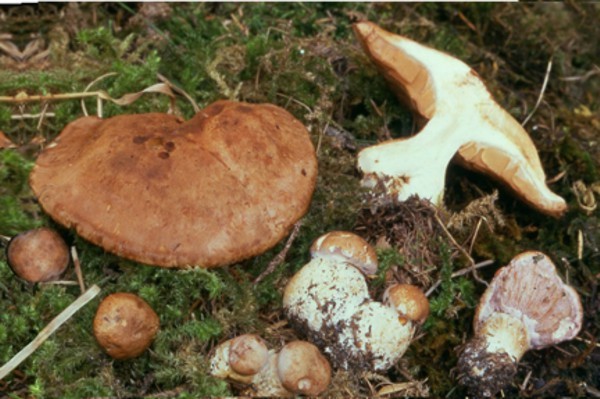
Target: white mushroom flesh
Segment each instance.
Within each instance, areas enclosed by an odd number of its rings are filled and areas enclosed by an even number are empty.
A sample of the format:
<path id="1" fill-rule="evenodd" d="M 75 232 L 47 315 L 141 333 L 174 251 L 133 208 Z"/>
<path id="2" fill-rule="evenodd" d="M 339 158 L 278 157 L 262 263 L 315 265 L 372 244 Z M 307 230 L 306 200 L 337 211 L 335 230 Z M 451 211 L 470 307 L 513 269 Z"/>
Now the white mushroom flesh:
<path id="1" fill-rule="evenodd" d="M 366 301 L 370 300 L 367 285 L 363 275 L 356 268 L 345 263 L 340 263 L 334 258 L 319 257 L 311 261 L 295 274 L 286 287 L 284 293 L 283 304 L 289 318 L 294 318 L 305 324 L 311 331 L 319 331 L 326 323 L 331 326 L 342 320 L 347 320 L 351 318 L 357 306 Z"/>

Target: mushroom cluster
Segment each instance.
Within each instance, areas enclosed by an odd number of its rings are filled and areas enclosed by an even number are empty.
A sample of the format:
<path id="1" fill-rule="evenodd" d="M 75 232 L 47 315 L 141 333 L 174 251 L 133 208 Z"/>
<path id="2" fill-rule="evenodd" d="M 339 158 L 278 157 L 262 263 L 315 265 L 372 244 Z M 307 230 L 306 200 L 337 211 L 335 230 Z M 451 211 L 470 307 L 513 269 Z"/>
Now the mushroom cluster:
<path id="1" fill-rule="evenodd" d="M 226 265 L 260 254 L 280 241 L 308 208 L 316 182 L 317 164 L 315 151 L 306 128 L 286 110 L 270 104 L 250 104 L 219 100 L 198 113 L 186 123 L 172 115 L 156 113 L 118 116 L 104 120 L 94 117 L 85 117 L 72 122 L 39 156 L 30 176 L 30 184 L 44 210 L 58 222 L 77 231 L 80 236 L 118 255 L 144 263 L 166 267 L 202 266 L 207 267 Z"/>
<path id="2" fill-rule="evenodd" d="M 460 382 L 468 388 L 477 397 L 489 397 L 494 395 L 512 380 L 517 370 L 517 364 L 527 350 L 544 348 L 574 338 L 582 327 L 583 310 L 580 299 L 576 291 L 561 281 L 552 262 L 543 252 L 529 251 L 516 256 L 507 266 L 499 269 L 480 301 L 474 319 L 475 336 L 462 350 L 457 367 Z"/>
<path id="3" fill-rule="evenodd" d="M 287 344 L 278 352 L 269 349 L 263 339 L 253 334 L 245 334 L 221 343 L 216 349 L 211 359 L 211 374 L 216 377 L 224 379 L 229 379 L 252 386 L 252 396 L 269 397 L 288 397 L 298 395 L 316 396 L 326 390 L 331 380 L 331 368 L 328 361 L 313 344 L 303 341 L 294 341 Z"/>
<path id="4" fill-rule="evenodd" d="M 375 251 L 364 239 L 352 233 L 335 231 L 328 233 L 317 239 L 311 248 L 311 261 L 295 274 L 285 288 L 283 302 L 285 312 L 291 323 L 301 330 L 329 356 L 335 366 L 347 369 L 371 369 L 382 371 L 394 365 L 408 348 L 417 325 L 427 318 L 430 305 L 421 290 L 414 286 L 399 284 L 388 287 L 383 297 L 383 303 L 371 300 L 365 277 L 376 272 L 378 265 Z"/>
<path id="5" fill-rule="evenodd" d="M 564 199 L 550 191 L 546 184 L 545 174 L 534 144 L 522 126 L 507 112 L 496 103 L 476 72 L 463 62 L 449 55 L 387 31 L 370 22 L 361 22 L 354 25 L 354 30 L 363 48 L 391 85 L 400 98 L 406 102 L 427 122 L 421 131 L 409 138 L 392 140 L 363 149 L 358 156 L 358 167 L 364 174 L 363 184 L 368 187 L 382 185 L 387 194 L 404 201 L 413 194 L 428 199 L 438 205 L 442 203 L 446 170 L 449 163 L 455 156 L 466 167 L 489 175 L 505 184 L 523 200 L 538 210 L 553 216 L 561 216 L 567 208 Z"/>

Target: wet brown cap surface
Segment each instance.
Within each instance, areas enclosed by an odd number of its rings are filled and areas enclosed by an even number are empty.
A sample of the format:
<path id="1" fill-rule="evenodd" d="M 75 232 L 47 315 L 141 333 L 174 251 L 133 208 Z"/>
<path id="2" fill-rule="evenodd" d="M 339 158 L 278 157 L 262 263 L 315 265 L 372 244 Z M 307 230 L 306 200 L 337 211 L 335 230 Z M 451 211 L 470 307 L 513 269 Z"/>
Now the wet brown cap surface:
<path id="1" fill-rule="evenodd" d="M 37 229 L 26 231 L 12 238 L 7 249 L 7 260 L 12 270 L 20 277 L 30 282 L 43 282 L 55 280 L 64 272 L 68 265 L 70 259 L 68 247 L 60 235 L 55 231 L 46 227 L 42 227 Z"/>
<path id="2" fill-rule="evenodd" d="M 93 331 L 97 341 L 107 354 L 116 359 L 129 359 L 140 355 L 152 342 L 159 328 L 159 318 L 152 308 L 142 299 L 131 293 L 116 293 L 108 296 L 100 303 L 93 322 Z"/>
<path id="3" fill-rule="evenodd" d="M 60 223 L 76 230 L 83 237 L 113 253 L 144 263 L 166 267 L 183 267 L 189 265 L 210 267 L 228 264 L 260 254 L 274 245 L 287 234 L 292 225 L 307 211 L 316 181 L 317 165 L 315 152 L 306 128 L 285 110 L 269 104 L 255 105 L 220 100 L 203 110 L 185 123 L 170 114 L 123 115 L 104 120 L 93 117 L 82 118 L 68 125 L 58 138 L 39 156 L 30 178 L 30 183 L 44 210 Z"/>

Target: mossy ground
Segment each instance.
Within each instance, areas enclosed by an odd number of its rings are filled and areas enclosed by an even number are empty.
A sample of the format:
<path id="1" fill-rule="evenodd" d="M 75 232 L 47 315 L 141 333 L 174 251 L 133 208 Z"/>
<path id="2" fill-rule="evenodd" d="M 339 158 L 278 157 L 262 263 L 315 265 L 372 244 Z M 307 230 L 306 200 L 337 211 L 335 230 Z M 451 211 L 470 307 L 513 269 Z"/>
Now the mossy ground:
<path id="1" fill-rule="evenodd" d="M 53 139 L 68 122 L 82 115 L 79 101 L 52 102 L 45 111 L 55 115 L 42 120 L 13 118 L 44 111 L 45 104 L 0 105 L 0 127 L 20 148 L 0 151 L 0 234 L 10 236 L 39 225 L 56 226 L 79 252 L 87 284 L 100 284 L 103 296 L 118 291 L 138 293 L 161 317 L 161 330 L 152 348 L 138 359 L 115 362 L 101 352 L 91 333 L 91 323 L 99 298 L 81 310 L 0 385 L 0 397 L 22 398 L 31 397 L 201 397 L 239 394 L 239 387 L 208 376 L 207 355 L 218 342 L 242 333 L 259 333 L 274 347 L 299 336 L 286 323 L 281 311 L 281 292 L 288 278 L 307 261 L 310 242 L 326 231 L 363 227 L 366 214 L 354 162 L 357 149 L 387 138 L 413 134 L 415 121 L 360 50 L 351 31 L 352 20 L 368 18 L 384 27 L 458 56 L 478 71 L 498 101 L 519 121 L 524 120 L 537 100 L 549 60 L 554 64 L 542 103 L 527 125 L 549 178 L 561 175 L 550 187 L 569 201 L 569 211 L 560 221 L 535 213 L 487 178 L 452 166 L 447 177 L 446 210 L 439 219 L 454 221 L 450 234 L 477 261 L 491 259 L 495 263 L 479 272 L 488 281 L 496 269 L 524 249 L 538 249 L 552 256 L 560 272 L 581 294 L 586 315 L 580 339 L 526 355 L 512 384 L 504 392 L 509 396 L 598 395 L 600 373 L 598 280 L 600 276 L 600 210 L 583 211 L 572 188 L 577 180 L 590 189 L 599 182 L 600 146 L 598 51 L 600 6 L 570 2 L 543 4 L 237 4 L 233 3 L 181 4 L 145 8 L 132 4 L 73 4 L 5 7 L 1 33 L 10 33 L 21 49 L 36 34 L 50 51 L 49 57 L 16 61 L 0 57 L 0 95 L 80 92 L 103 73 L 118 73 L 94 85 L 116 97 L 156 84 L 158 72 L 192 96 L 201 107 L 221 98 L 275 103 L 289 110 L 308 127 L 318 152 L 319 178 L 312 205 L 285 262 L 257 285 L 253 281 L 282 248 L 283 244 L 258 257 L 222 269 L 174 271 L 139 265 L 109 254 L 57 226 L 41 211 L 27 185 L 27 176 L 43 141 Z M 469 264 L 447 235 L 435 228 L 431 243 L 418 234 L 399 252 L 395 242 L 379 241 L 380 272 L 371 285 L 376 295 L 389 279 L 409 279 L 427 289 L 439 279 L 442 284 L 431 294 L 432 314 L 404 358 L 385 375 L 336 373 L 329 396 L 373 395 L 385 386 L 394 395 L 465 396 L 451 372 L 456 363 L 456 350 L 470 335 L 474 307 L 484 287 L 470 274 L 451 279 L 451 274 Z M 0 364 L 5 363 L 80 293 L 76 285 L 29 285 L 16 278 L 0 256 Z M 104 115 L 167 110 L 168 99 L 150 94 L 127 107 L 105 104 Z M 194 110 L 186 100 L 178 101 L 179 113 L 189 118 Z M 437 220 L 426 216 L 413 224 L 433 223 Z M 95 101 L 86 100 L 88 110 L 95 113 Z M 73 271 L 64 279 L 76 280 Z M 439 248 L 433 254 L 422 249 Z"/>

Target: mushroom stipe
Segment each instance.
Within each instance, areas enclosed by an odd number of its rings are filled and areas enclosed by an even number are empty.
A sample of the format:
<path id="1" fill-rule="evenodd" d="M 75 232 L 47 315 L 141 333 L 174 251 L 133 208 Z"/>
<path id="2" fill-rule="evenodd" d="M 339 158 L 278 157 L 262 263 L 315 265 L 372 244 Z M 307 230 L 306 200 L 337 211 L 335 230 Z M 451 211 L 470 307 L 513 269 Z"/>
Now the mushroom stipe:
<path id="1" fill-rule="evenodd" d="M 72 122 L 40 155 L 30 177 L 30 184 L 44 210 L 58 222 L 77 231 L 79 235 L 110 252 L 143 263 L 165 267 L 212 267 L 230 264 L 259 254 L 272 247 L 288 234 L 293 225 L 307 211 L 316 182 L 317 162 L 314 148 L 306 128 L 284 109 L 268 104 L 256 105 L 219 100 L 198 113 L 186 123 L 171 115 L 156 113 L 118 116 L 105 120 L 94 117 L 85 117 Z"/>

